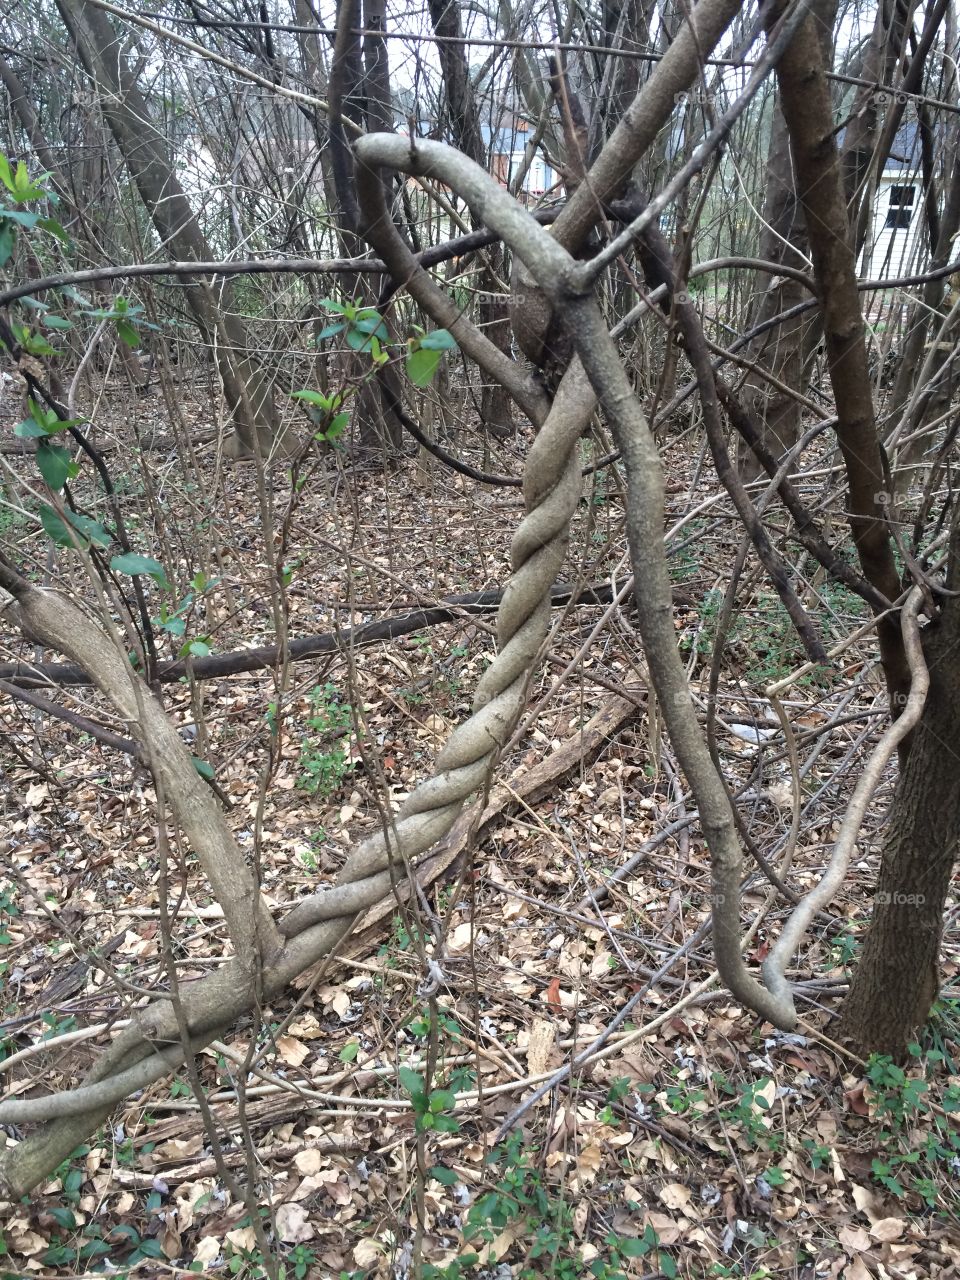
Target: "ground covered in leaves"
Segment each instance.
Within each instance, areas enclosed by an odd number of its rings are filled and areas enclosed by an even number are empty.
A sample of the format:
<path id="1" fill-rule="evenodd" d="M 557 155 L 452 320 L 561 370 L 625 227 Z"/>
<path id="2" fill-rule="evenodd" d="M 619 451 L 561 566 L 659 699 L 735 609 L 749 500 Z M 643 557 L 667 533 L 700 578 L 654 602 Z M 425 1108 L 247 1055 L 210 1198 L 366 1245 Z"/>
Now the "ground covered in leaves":
<path id="1" fill-rule="evenodd" d="M 549 653 L 529 692 L 530 713 L 448 867 L 418 898 L 371 914 L 337 960 L 303 977 L 293 992 L 196 1058 L 196 1068 L 135 1097 L 28 1202 L 0 1205 L 0 1275 L 267 1273 L 250 1208 L 260 1212 L 274 1259 L 286 1277 L 400 1277 L 469 1277 L 753 1276 L 946 1277 L 960 1275 L 960 1019 L 955 912 L 945 929 L 947 987 L 909 1065 L 855 1059 L 829 1036 L 870 903 L 880 829 L 893 778 L 877 798 L 853 873 L 797 960 L 802 1027 L 789 1036 L 760 1023 L 717 988 L 706 930 L 711 879 L 695 816 L 650 702 L 630 604 L 556 607 Z M 170 590 L 144 579 L 164 656 L 274 643 L 278 600 L 292 637 L 339 630 L 505 581 L 510 535 L 523 513 L 518 489 L 489 489 L 421 460 L 383 469 L 332 451 L 306 463 L 293 490 L 281 469 L 259 494 L 249 469 L 217 470 L 209 444 L 182 458 L 158 446 L 146 458 L 107 453 L 137 549 L 163 562 Z M 4 1089 L 24 1098 L 76 1084 L 145 991 L 164 988 L 158 819 L 150 776 L 134 759 L 31 707 L 3 698 L 0 752 L 2 1043 Z M 454 621 L 364 649 L 348 645 L 288 669 L 164 685 L 164 703 L 223 794 L 230 822 L 278 912 L 335 875 L 351 843 L 425 776 L 448 730 L 468 714 L 472 690 L 494 649 L 493 614 L 465 613 Z M 760 693 L 803 660 L 778 603 L 747 580 L 723 651 L 716 744 L 754 840 L 799 892 L 817 881 L 883 704 L 869 646 L 853 646 L 827 675 L 808 674 L 784 695 L 801 754 L 801 822 L 795 823 L 787 752 Z M 703 708 L 737 528 L 679 437 L 670 444 L 669 519 L 678 633 Z M 169 831 L 173 947 L 181 983 L 206 973 L 223 955 L 222 921 L 191 856 Z M 617 477 L 607 471 L 586 485 L 570 551 L 569 582 L 621 584 L 627 573 Z M 759 872 L 747 882 L 744 920 L 757 961 L 787 909 Z M 850 596 L 811 585 L 808 603 L 832 641 L 863 620 Z M 41 567 L 48 551 L 36 524 L 3 511 L 5 547 Z M 83 686 L 45 694 L 123 736 L 99 697 Z M 518 474 L 523 437 L 484 457 L 478 441 L 455 442 L 476 463 Z M 536 1086 L 592 1044 L 590 1060 L 535 1101 Z M 53 660 L 3 633 L 0 660 Z M 217 1124 L 219 1159 L 194 1096 L 198 1080 Z M 55 575 L 84 591 L 80 569 L 60 550 Z M 92 482 L 79 479 L 77 495 L 98 510 Z M 187 424 L 202 424 L 203 405 L 186 407 Z"/>

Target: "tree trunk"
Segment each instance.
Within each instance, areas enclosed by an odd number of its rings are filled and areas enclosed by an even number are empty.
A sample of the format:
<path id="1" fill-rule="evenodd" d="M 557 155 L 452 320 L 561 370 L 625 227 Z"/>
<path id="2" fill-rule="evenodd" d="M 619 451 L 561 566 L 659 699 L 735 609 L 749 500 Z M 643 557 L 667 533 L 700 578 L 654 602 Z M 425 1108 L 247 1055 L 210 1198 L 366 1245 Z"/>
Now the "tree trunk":
<path id="1" fill-rule="evenodd" d="M 928 627 L 924 647 L 930 673 L 930 688 L 926 705 L 892 803 L 872 916 L 864 941 L 862 954 L 841 1012 L 841 1031 L 864 1052 L 882 1052 L 901 1059 L 916 1030 L 925 1023 L 939 988 L 938 961 L 945 901 L 960 842 L 960 761 L 955 747 L 960 716 L 960 599 L 949 598 L 939 619 Z M 948 586 L 955 591 L 960 583 L 960 522 L 954 522 Z"/>
<path id="2" fill-rule="evenodd" d="M 337 203 L 335 213 L 341 243 L 354 255 L 363 251 L 359 236 L 360 212 L 357 200 L 355 164 L 347 133 L 346 121 L 377 131 L 393 131 L 386 44 L 381 34 L 369 35 L 362 43 L 358 32 L 363 21 L 371 32 L 383 33 L 386 17 L 385 0 L 366 0 L 361 13 L 361 0 L 338 0 L 336 34 L 328 89 L 330 161 Z M 376 380 L 367 380 L 359 387 L 352 416 L 354 438 L 363 448 L 381 448 L 392 454 L 400 449 L 403 426 L 384 400 Z M 355 281 L 354 300 L 375 307 L 380 280 L 360 274 Z M 344 373 L 345 381 L 360 381 L 371 366 L 369 354 L 348 356 Z M 391 204 L 389 190 L 385 194 L 387 209 Z M 392 338 L 391 321 L 386 319 L 387 328 Z"/>
<path id="3" fill-rule="evenodd" d="M 760 425 L 763 443 L 778 457 L 796 445 L 800 437 L 801 407 L 797 397 L 779 389 L 763 376 L 764 371 L 789 388 L 800 392 L 804 359 L 804 333 L 816 333 L 819 327 L 806 317 L 795 317 L 767 331 L 750 345 L 749 358 L 758 370 L 747 375 L 742 400 Z M 797 197 L 787 130 L 779 104 L 775 102 L 768 150 L 766 191 L 759 254 L 763 260 L 804 268 L 808 242 Z M 785 277 L 774 283 L 768 274 L 758 272 L 754 287 L 759 296 L 749 327 L 761 324 L 805 299 L 806 291 L 797 281 Z M 753 451 L 741 440 L 737 465 L 742 479 L 749 483 L 765 473 Z"/>
<path id="4" fill-rule="evenodd" d="M 486 168 L 487 150 L 483 142 L 477 106 L 463 44 L 458 5 L 448 0 L 430 0 L 430 16 L 436 36 L 442 37 L 437 46 L 437 54 L 441 65 L 450 125 L 455 143 L 469 158 Z M 497 242 L 485 250 L 486 265 L 479 278 L 480 300 L 478 310 L 478 325 L 499 350 L 509 355 L 511 347 L 511 326 L 507 301 L 500 282 L 505 273 L 505 255 L 501 245 Z M 480 411 L 484 428 L 496 437 L 505 438 L 512 436 L 515 430 L 510 396 L 500 384 L 484 378 Z M 476 229 L 478 224 L 472 218 L 471 225 Z"/>
<path id="5" fill-rule="evenodd" d="M 182 260 L 211 260 L 214 256 L 173 169 L 165 139 L 152 122 L 152 113 L 121 50 L 119 39 L 106 14 L 81 0 L 57 0 L 57 5 L 79 55 L 99 94 L 101 109 L 167 253 Z M 243 320 L 233 307 L 229 281 L 218 286 L 219 303 L 209 285 L 184 279 L 184 293 L 205 341 L 212 346 L 236 433 L 226 443 L 227 455 L 237 458 L 266 457 L 272 446 L 274 417 L 271 387 L 257 359 L 249 354 Z"/>

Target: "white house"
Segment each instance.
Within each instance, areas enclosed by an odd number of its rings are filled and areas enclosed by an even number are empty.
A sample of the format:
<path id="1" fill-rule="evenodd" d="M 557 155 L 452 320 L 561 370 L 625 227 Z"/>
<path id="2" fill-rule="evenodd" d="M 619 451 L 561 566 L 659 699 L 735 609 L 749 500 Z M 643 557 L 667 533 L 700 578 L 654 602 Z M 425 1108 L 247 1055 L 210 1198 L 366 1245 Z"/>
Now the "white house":
<path id="1" fill-rule="evenodd" d="M 920 135 L 916 122 L 906 122 L 898 131 L 877 184 L 872 205 L 872 218 L 860 262 L 860 276 L 867 278 L 893 277 L 907 274 L 918 269 L 921 263 L 921 234 L 923 219 L 923 192 L 920 156 Z"/>

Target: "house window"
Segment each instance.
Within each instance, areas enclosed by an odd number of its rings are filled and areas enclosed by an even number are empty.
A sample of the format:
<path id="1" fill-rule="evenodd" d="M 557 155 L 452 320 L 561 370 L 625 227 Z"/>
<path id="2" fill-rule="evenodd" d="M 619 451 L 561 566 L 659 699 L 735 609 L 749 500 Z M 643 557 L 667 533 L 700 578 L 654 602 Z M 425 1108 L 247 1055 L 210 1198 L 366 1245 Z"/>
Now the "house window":
<path id="1" fill-rule="evenodd" d="M 911 185 L 891 185 L 890 190 L 890 198 L 885 227 L 893 230 L 908 229 L 911 223 L 915 193 L 915 187 Z"/>

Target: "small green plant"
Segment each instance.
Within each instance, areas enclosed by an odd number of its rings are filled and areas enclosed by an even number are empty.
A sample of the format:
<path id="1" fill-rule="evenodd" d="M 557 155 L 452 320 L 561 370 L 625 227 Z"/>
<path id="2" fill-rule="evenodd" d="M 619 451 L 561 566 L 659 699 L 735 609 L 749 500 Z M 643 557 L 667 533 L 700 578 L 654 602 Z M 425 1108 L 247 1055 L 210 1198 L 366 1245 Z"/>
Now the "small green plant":
<path id="1" fill-rule="evenodd" d="M 296 1245 L 291 1251 L 287 1259 L 287 1271 L 297 1280 L 304 1280 L 316 1257 L 315 1252 L 302 1245 Z"/>
<path id="2" fill-rule="evenodd" d="M 294 392 L 292 398 L 305 403 L 308 417 L 317 429 L 314 438 L 332 443 L 339 439 L 349 422 L 350 414 L 344 408 L 347 392 L 333 392 L 328 394 L 308 389 Z"/>
<path id="3" fill-rule="evenodd" d="M 825 1145 L 816 1143 L 813 1139 L 805 1138 L 802 1142 L 802 1146 L 806 1151 L 811 1168 L 816 1171 L 830 1167 L 832 1158 L 831 1149 Z"/>
<path id="4" fill-rule="evenodd" d="M 12 939 L 7 927 L 9 922 L 19 917 L 20 910 L 16 903 L 16 896 L 14 888 L 9 884 L 0 889 L 0 946 L 10 945 Z"/>
<path id="5" fill-rule="evenodd" d="M 871 1087 L 870 1092 L 875 1105 L 877 1118 L 886 1121 L 898 1129 L 927 1109 L 924 1097 L 928 1090 L 928 1082 L 922 1077 L 910 1076 L 888 1056 L 873 1054 L 868 1061 L 866 1075 Z"/>
<path id="6" fill-rule="evenodd" d="M 340 785 L 350 768 L 345 739 L 353 728 L 353 718 L 350 706 L 341 701 L 334 685 L 329 682 L 315 688 L 310 695 L 311 711 L 306 722 L 310 734 L 301 745 L 297 786 L 310 794 L 329 795 Z"/>
<path id="7" fill-rule="evenodd" d="M 830 942 L 831 959 L 834 966 L 846 969 L 850 968 L 856 958 L 860 945 L 857 933 L 857 925 L 853 921 L 844 927 Z"/>
<path id="8" fill-rule="evenodd" d="M 75 1017 L 71 1015 L 60 1017 L 52 1011 L 46 1011 L 41 1016 L 41 1021 L 45 1028 L 41 1036 L 41 1040 L 48 1040 L 77 1029 L 77 1022 Z"/>
<path id="9" fill-rule="evenodd" d="M 672 1256 L 661 1249 L 655 1230 L 648 1225 L 641 1237 L 623 1237 L 612 1231 L 604 1236 L 605 1254 L 584 1267 L 577 1244 L 573 1204 L 547 1184 L 525 1148 L 522 1135 L 515 1131 L 488 1159 L 493 1177 L 492 1187 L 477 1199 L 468 1212 L 463 1231 L 466 1242 L 488 1243 L 509 1228 L 523 1259 L 511 1273 L 520 1280 L 579 1280 L 585 1273 L 599 1280 L 624 1280 L 624 1267 L 630 1260 L 648 1257 L 654 1269 L 671 1278 L 679 1274 Z M 475 1255 L 465 1255 L 451 1268 L 426 1270 L 423 1274 L 436 1280 L 455 1280 L 472 1273 L 479 1260 Z M 439 1167 L 431 1169 L 431 1175 L 449 1186 L 457 1181 L 453 1171 Z"/>
<path id="10" fill-rule="evenodd" d="M 452 1114 L 456 1105 L 456 1096 L 450 1089 L 432 1089 L 428 1091 L 423 1076 L 407 1066 L 400 1066 L 398 1074 L 401 1085 L 410 1098 L 414 1109 L 416 1133 L 423 1133 L 431 1130 L 443 1133 L 455 1133 L 460 1131 L 460 1123 Z"/>
<path id="11" fill-rule="evenodd" d="M 882 1151 L 871 1162 L 871 1176 L 891 1194 L 901 1199 L 917 1198 L 930 1210 L 946 1199 L 955 1207 L 958 1199 L 957 1174 L 960 1170 L 960 1133 L 949 1118 L 960 1111 L 960 1086 L 950 1083 L 939 1092 L 936 1109 L 931 1103 L 932 1069 L 942 1065 L 945 1056 L 938 1050 L 926 1050 L 916 1043 L 908 1047 L 916 1067 L 908 1071 L 884 1055 L 871 1055 L 866 1072 L 876 1119 L 887 1126 L 878 1136 L 878 1145 Z M 919 1135 L 917 1121 L 930 1117 L 931 1127 Z"/>

